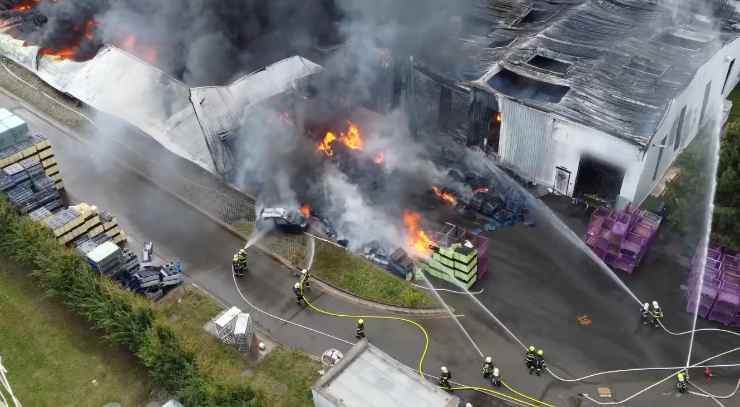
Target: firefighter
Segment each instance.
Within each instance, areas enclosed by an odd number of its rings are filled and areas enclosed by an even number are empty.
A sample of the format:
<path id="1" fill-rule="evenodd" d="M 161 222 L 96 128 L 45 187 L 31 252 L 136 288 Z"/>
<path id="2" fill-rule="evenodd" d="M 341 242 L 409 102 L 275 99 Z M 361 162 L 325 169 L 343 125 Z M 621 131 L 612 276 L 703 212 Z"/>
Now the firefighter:
<path id="1" fill-rule="evenodd" d="M 539 376 L 545 368 L 544 353 L 542 349 L 537 350 L 533 361 L 531 365 L 529 370 L 530 374 L 533 372 Z"/>
<path id="2" fill-rule="evenodd" d="M 233 261 L 233 265 L 234 273 L 236 277 L 243 277 L 247 269 L 247 258 L 248 258 L 246 250 L 242 248 L 234 255 Z"/>
<path id="3" fill-rule="evenodd" d="M 300 283 L 295 283 L 293 287 L 293 291 L 296 297 L 296 302 L 297 304 L 302 306 L 305 304 L 302 291 L 301 292 L 301 287 Z"/>
<path id="4" fill-rule="evenodd" d="M 641 309 L 641 320 L 643 325 L 647 325 L 652 324 L 652 315 L 650 311 L 650 304 L 646 301 Z"/>
<path id="5" fill-rule="evenodd" d="M 481 370 L 482 374 L 484 378 L 488 378 L 491 376 L 494 367 L 492 357 L 489 356 L 485 358 L 483 366 Z"/>
<path id="6" fill-rule="evenodd" d="M 683 371 L 677 374 L 677 382 L 676 387 L 677 385 L 677 390 L 681 393 L 685 393 L 687 390 L 687 379 Z"/>
<path id="7" fill-rule="evenodd" d="M 441 387 L 445 390 L 451 393 L 452 389 L 450 382 L 451 377 L 452 378 L 451 374 L 447 368 L 446 366 L 442 366 L 438 384 Z"/>
<path id="8" fill-rule="evenodd" d="M 527 349 L 525 356 L 525 363 L 527 367 L 527 368 L 531 368 L 536 356 L 536 350 L 534 346 L 530 345 Z"/>
<path id="9" fill-rule="evenodd" d="M 498 367 L 494 367 L 491 376 L 491 384 L 495 387 L 500 387 L 502 384 L 502 380 L 499 368 Z"/>
<path id="10" fill-rule="evenodd" d="M 301 278 L 305 289 L 310 289 L 310 277 L 309 273 L 307 269 L 302 269 L 301 272 Z"/>
<path id="11" fill-rule="evenodd" d="M 662 320 L 664 316 L 663 312 L 658 303 L 658 301 L 653 301 L 652 304 L 652 308 L 651 312 L 653 317 L 653 326 L 658 328 L 661 324 Z"/>
<path id="12" fill-rule="evenodd" d="M 357 339 L 361 339 L 365 337 L 364 326 L 364 320 L 360 318 L 357 322 L 356 329 L 356 337 Z"/>

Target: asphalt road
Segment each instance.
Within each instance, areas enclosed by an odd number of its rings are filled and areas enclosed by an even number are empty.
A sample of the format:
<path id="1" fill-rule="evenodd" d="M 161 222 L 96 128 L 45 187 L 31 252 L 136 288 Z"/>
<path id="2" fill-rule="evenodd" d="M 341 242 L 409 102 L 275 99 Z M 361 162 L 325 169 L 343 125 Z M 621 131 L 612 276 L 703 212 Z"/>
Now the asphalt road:
<path id="1" fill-rule="evenodd" d="M 0 93 L 0 106 L 7 108 L 28 122 L 32 131 L 42 134 L 51 141 L 69 197 L 74 202 L 87 202 L 114 213 L 121 226 L 135 242 L 154 241 L 156 253 L 164 258 L 178 258 L 191 281 L 226 303 L 250 310 L 234 286 L 230 270 L 230 261 L 233 254 L 244 242 L 192 207 L 153 184 L 144 175 L 150 171 L 179 171 L 169 178 L 169 182 L 180 182 L 189 176 L 182 171 L 193 171 L 193 178 L 203 179 L 203 173 L 192 165 L 173 163 L 173 156 L 162 156 L 166 164 L 148 162 L 146 157 L 137 156 L 116 143 L 99 140 L 100 134 L 91 137 L 74 135 L 37 112 L 33 112 L 6 95 Z M 354 343 L 354 320 L 323 316 L 295 305 L 292 288 L 296 279 L 291 272 L 268 256 L 256 251 L 250 257 L 252 273 L 241 282 L 242 291 L 249 300 L 268 312 Z M 420 320 L 431 334 L 431 344 L 425 362 L 425 371 L 435 375 L 441 365 L 447 365 L 455 374 L 455 379 L 473 383 L 477 378 L 479 357 L 449 319 Z M 368 340 L 410 366 L 416 367 L 424 343 L 421 334 L 409 325 L 392 321 L 377 322 L 369 320 L 367 326 Z M 347 351 L 350 345 L 276 320 L 258 313 L 255 320 L 276 341 L 317 355 L 332 347 Z M 375 310 L 350 304 L 329 295 L 318 295 L 313 301 L 317 306 L 352 314 L 379 314 Z M 133 131 L 128 146 L 152 146 Z M 117 130 L 116 138 L 128 136 Z"/>
<path id="2" fill-rule="evenodd" d="M 518 226 L 491 234 L 491 273 L 475 289 L 485 289 L 479 300 L 527 343 L 544 348 L 550 365 L 567 375 L 581 375 L 597 370 L 684 364 L 688 337 L 674 338 L 639 326 L 637 305 L 619 289 L 613 281 L 542 219 L 534 229 Z M 152 184 L 141 172 L 176 182 L 196 179 L 201 183 L 218 182 L 198 168 L 177 159 L 135 132 L 116 131 L 114 135 L 97 134 L 81 141 L 0 93 L 0 106 L 9 108 L 28 121 L 32 129 L 48 136 L 54 148 L 71 199 L 93 203 L 114 213 L 125 230 L 137 241 L 153 240 L 160 256 L 180 259 L 190 279 L 225 302 L 248 309 L 234 286 L 229 269 L 231 255 L 243 242 L 192 207 Z M 596 383 L 607 383 L 620 398 L 663 377 L 663 372 L 636 376 L 613 376 L 589 384 L 563 385 L 548 377 L 530 377 L 522 365 L 522 349 L 477 305 L 461 295 L 443 294 L 444 299 L 464 316 L 459 319 L 483 353 L 493 355 L 506 380 L 525 391 L 544 397 L 560 406 L 579 405 L 578 392 L 595 393 Z M 255 251 L 251 257 L 253 273 L 239 283 L 246 297 L 261 308 L 294 322 L 312 327 L 353 342 L 354 321 L 318 315 L 295 305 L 291 290 L 295 279 L 291 272 L 269 257 Z M 449 318 L 419 321 L 430 331 L 432 341 L 424 369 L 435 375 L 442 364 L 450 367 L 455 378 L 470 384 L 484 384 L 479 375 L 481 358 L 455 324 Z M 645 261 L 659 272 L 637 274 L 638 296 L 659 298 L 667 312 L 667 323 L 675 329 L 687 329 L 687 315 L 680 307 L 675 281 L 666 284 L 666 274 L 677 267 L 656 256 Z M 367 321 L 368 336 L 372 342 L 410 366 L 415 366 L 423 341 L 416 329 L 396 321 Z M 349 345 L 257 314 L 259 324 L 276 341 L 317 354 L 333 346 L 345 351 Z M 664 405 L 687 406 L 713 405 L 707 400 L 674 395 L 671 380 L 628 406 Z M 740 345 L 740 340 L 717 335 L 697 335 L 694 359 Z M 320 293 L 314 300 L 317 306 L 354 314 L 378 313 Z M 731 390 L 729 381 L 717 378 L 711 389 L 719 393 Z M 594 323 L 587 328 L 576 324 L 576 316 L 589 315 Z M 474 397 L 476 405 L 497 405 L 485 397 Z M 737 361 L 738 356 L 717 362 Z"/>

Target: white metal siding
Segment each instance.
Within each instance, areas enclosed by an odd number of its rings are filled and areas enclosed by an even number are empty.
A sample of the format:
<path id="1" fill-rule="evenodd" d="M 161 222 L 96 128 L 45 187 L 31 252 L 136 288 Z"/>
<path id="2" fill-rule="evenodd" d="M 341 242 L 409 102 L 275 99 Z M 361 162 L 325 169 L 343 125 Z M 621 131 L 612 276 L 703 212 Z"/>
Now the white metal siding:
<path id="1" fill-rule="evenodd" d="M 503 162 L 519 169 L 525 177 L 543 184 L 549 185 L 553 184 L 552 145 L 552 120 L 548 114 L 528 107 L 521 104 L 505 98 L 501 98 L 500 103 L 502 118 L 502 124 L 499 149 L 499 153 Z"/>

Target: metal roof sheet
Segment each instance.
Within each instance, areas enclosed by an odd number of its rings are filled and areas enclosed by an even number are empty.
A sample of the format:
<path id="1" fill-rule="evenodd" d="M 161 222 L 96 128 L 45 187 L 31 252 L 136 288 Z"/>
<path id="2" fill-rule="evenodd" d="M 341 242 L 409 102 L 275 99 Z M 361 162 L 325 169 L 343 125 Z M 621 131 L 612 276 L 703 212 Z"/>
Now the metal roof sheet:
<path id="1" fill-rule="evenodd" d="M 480 76 L 471 85 L 486 91 L 502 94 L 545 111 L 552 112 L 640 145 L 646 145 L 660 124 L 672 100 L 688 86 L 697 71 L 724 45 L 740 37 L 737 15 L 728 11 L 724 15 L 708 16 L 696 10 L 705 4 L 698 0 L 683 0 L 675 2 L 648 0 L 497 0 L 484 2 L 483 12 L 472 21 L 483 34 L 472 35 L 465 39 L 467 53 L 475 59 Z M 502 69 L 532 81 L 569 89 L 562 98 L 538 98 L 541 92 L 512 92 L 512 88 L 498 86 L 503 81 L 491 82 Z"/>

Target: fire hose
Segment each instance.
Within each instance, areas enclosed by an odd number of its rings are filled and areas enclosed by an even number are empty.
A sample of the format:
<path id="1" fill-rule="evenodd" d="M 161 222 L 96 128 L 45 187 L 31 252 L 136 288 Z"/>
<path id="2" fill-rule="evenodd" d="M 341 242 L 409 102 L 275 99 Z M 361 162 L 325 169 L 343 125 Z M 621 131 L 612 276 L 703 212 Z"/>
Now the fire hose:
<path id="1" fill-rule="evenodd" d="M 690 330 L 682 332 L 675 332 L 667 328 L 662 321 L 658 320 L 658 322 L 664 331 L 670 335 L 675 336 L 680 336 L 689 334 L 693 332 L 699 333 L 700 332 L 713 332 L 724 333 L 736 336 L 740 336 L 740 332 L 736 332 L 728 330 L 717 328 L 703 328 L 694 330 Z"/>
<path id="2" fill-rule="evenodd" d="M 667 381 L 676 376 L 686 368 L 682 367 L 681 369 L 676 371 L 670 375 L 650 385 L 620 401 L 602 402 L 594 399 L 586 394 L 581 394 L 582 397 L 598 405 L 619 405 L 627 402 L 634 398 Z M 708 358 L 688 367 L 691 368 L 698 367 L 705 363 L 715 359 L 740 350 L 740 346 L 726 351 Z"/>
<path id="3" fill-rule="evenodd" d="M 396 316 L 368 315 L 357 315 L 334 312 L 322 309 L 316 306 L 305 296 L 303 291 L 305 275 L 300 280 L 300 289 L 301 295 L 308 307 L 317 312 L 325 315 L 340 318 L 379 320 L 394 320 L 406 323 L 414 327 L 420 331 L 424 338 L 424 345 L 419 357 L 418 366 L 418 372 L 422 378 L 426 380 L 423 366 L 428 350 L 430 342 L 430 337 L 428 331 L 419 323 L 410 319 Z M 529 407 L 557 407 L 552 404 L 535 398 L 515 390 L 504 382 L 505 387 L 511 391 L 524 399 L 503 393 L 494 389 L 481 387 L 463 385 L 451 388 L 451 390 L 468 390 L 477 391 L 503 400 L 512 402 Z M 531 401 L 523 400 L 526 399 Z"/>

